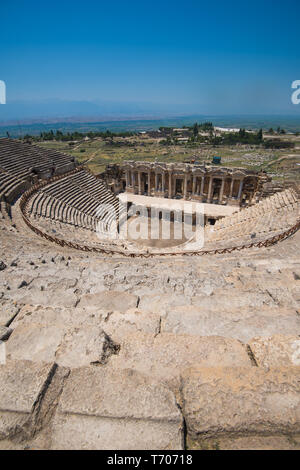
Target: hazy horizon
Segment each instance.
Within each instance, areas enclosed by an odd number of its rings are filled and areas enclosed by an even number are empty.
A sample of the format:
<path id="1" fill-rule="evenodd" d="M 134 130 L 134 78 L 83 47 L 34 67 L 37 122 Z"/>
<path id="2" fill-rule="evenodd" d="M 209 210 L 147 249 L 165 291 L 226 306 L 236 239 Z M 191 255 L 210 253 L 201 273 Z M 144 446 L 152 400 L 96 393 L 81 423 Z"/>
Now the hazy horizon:
<path id="1" fill-rule="evenodd" d="M 42 132 L 56 131 L 58 130 L 64 133 L 77 131 L 83 133 L 103 131 L 109 130 L 113 132 L 136 131 L 144 131 L 155 130 L 162 126 L 180 127 L 184 125 L 193 125 L 194 122 L 202 122 L 211 121 L 216 126 L 234 128 L 243 128 L 256 130 L 261 128 L 267 130 L 272 126 L 275 130 L 279 126 L 289 132 L 300 132 L 300 116 L 268 115 L 233 115 L 229 116 L 203 115 L 191 115 L 189 116 L 170 116 L 151 118 L 128 118 L 109 120 L 96 120 L 89 121 L 85 119 L 74 121 L 70 118 L 69 120 L 58 119 L 47 122 L 42 122 L 38 121 L 29 123 L 23 123 L 20 121 L 14 124 L 0 124 L 0 137 L 6 137 L 8 132 L 11 137 L 20 138 L 27 134 L 32 135 L 38 135 Z"/>
<path id="2" fill-rule="evenodd" d="M 89 0 L 85 4 L 54 0 L 46 12 L 44 5 L 36 0 L 25 2 L 18 0 L 1 6 L 3 20 L 0 31 L 0 79 L 6 82 L 7 105 L 0 105 L 0 122 L 76 117 L 89 118 L 97 116 L 101 118 L 199 114 L 215 115 L 252 114 L 300 114 L 300 107 L 291 103 L 291 83 L 300 78 L 299 55 L 299 24 L 300 3 L 294 0 L 283 2 L 253 0 L 252 5 L 234 0 L 228 3 L 218 0 L 211 4 L 192 0 L 185 2 L 154 1 L 147 5 L 133 0 L 129 3 L 116 0 L 112 4 Z"/>

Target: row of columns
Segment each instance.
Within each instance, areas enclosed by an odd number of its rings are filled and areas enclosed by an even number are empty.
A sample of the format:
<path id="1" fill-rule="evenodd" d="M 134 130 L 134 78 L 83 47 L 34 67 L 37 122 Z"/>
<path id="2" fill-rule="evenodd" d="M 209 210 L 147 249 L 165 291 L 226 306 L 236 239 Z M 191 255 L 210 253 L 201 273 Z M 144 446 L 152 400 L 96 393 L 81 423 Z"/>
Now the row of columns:
<path id="1" fill-rule="evenodd" d="M 204 192 L 205 176 L 198 177 L 196 176 L 192 176 L 192 193 L 191 197 L 193 198 L 194 196 L 206 199 L 206 202 L 211 202 L 213 195 L 213 185 L 214 179 L 220 179 L 219 177 L 210 176 L 207 195 Z M 155 186 L 154 188 L 155 192 L 161 193 L 165 196 L 165 185 L 166 175 L 163 171 L 162 173 L 155 173 Z M 148 188 L 147 195 L 151 197 L 151 171 L 145 172 L 138 171 L 138 194 L 143 194 L 142 181 L 142 173 L 147 174 L 147 180 Z M 135 189 L 135 171 L 126 170 L 125 176 L 126 178 L 126 189 L 130 188 Z M 233 179 L 232 178 L 228 198 L 232 200 L 235 181 L 239 181 L 239 188 L 237 197 L 234 199 L 240 200 L 243 188 L 243 180 Z M 175 190 L 175 182 L 177 178 L 170 172 L 168 172 L 169 181 L 168 182 L 168 197 L 171 198 L 174 196 L 173 185 Z M 226 176 L 220 178 L 222 179 L 219 195 L 218 202 L 223 203 L 224 192 Z M 185 174 L 183 178 L 183 198 L 187 200 L 187 190 L 189 175 Z M 197 178 L 201 178 L 201 186 L 197 185 Z M 159 183 L 159 179 L 161 176 L 161 186 Z"/>

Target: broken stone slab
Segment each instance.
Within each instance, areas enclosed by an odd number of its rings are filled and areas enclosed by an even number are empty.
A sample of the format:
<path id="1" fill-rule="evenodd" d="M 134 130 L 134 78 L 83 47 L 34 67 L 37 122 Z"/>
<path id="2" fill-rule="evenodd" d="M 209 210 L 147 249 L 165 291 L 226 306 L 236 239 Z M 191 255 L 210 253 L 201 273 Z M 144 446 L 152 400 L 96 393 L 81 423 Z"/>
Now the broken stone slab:
<path id="1" fill-rule="evenodd" d="M 79 307 L 95 307 L 99 308 L 103 310 L 125 312 L 132 308 L 136 308 L 138 304 L 138 297 L 132 294 L 126 292 L 112 291 L 97 292 L 99 293 L 89 294 L 83 295 L 80 300 Z"/>
<path id="2" fill-rule="evenodd" d="M 0 305 L 0 325 L 3 326 L 8 326 L 20 310 L 20 307 L 14 302 L 3 300 Z"/>
<path id="3" fill-rule="evenodd" d="M 16 327 L 6 345 L 6 350 L 8 358 L 16 360 L 23 359 L 34 361 L 57 362 L 59 365 L 72 368 L 93 363 L 105 364 L 109 358 L 111 354 L 116 354 L 119 348 L 100 327 L 94 326 L 84 326 L 68 328 L 60 324 L 46 326 L 32 323 L 33 324 L 21 324 Z"/>
<path id="4" fill-rule="evenodd" d="M 21 324 L 29 324 L 34 323 L 48 326 L 57 324 L 60 325 L 64 325 L 65 327 L 78 326 L 82 324 L 93 324 L 98 325 L 106 319 L 108 313 L 99 309 L 93 310 L 81 308 L 63 307 L 57 307 L 24 305 L 20 310 L 18 315 L 12 324 L 13 328 Z"/>
<path id="5" fill-rule="evenodd" d="M 62 393 L 52 427 L 52 449 L 97 449 L 106 450 L 113 449 L 117 450 L 124 449 L 130 450 L 137 449 L 182 449 L 183 441 L 183 421 L 173 393 L 165 387 L 152 379 L 132 370 L 114 371 L 110 369 L 99 367 L 86 367 L 72 370 Z"/>
<path id="6" fill-rule="evenodd" d="M 197 367 L 186 370 L 182 375 L 182 388 L 183 410 L 189 436 L 194 439 L 231 435 L 231 436 L 256 435 L 296 434 L 300 432 L 300 367 L 284 367 L 267 370 L 259 367 L 223 367 L 206 368 Z"/>
<path id="7" fill-rule="evenodd" d="M 243 342 L 247 342 L 256 336 L 260 336 L 262 330 L 266 336 L 271 336 L 279 332 L 286 335 L 294 335 L 296 331 L 300 333 L 300 318 L 294 309 L 262 307 L 258 310 L 244 309 L 239 310 L 223 311 L 221 307 L 213 312 L 203 307 L 197 306 L 186 306 L 182 307 L 175 307 L 169 310 L 166 316 L 162 318 L 161 331 L 177 334 L 186 334 L 204 336 L 214 335 L 237 339 Z"/>
<path id="8" fill-rule="evenodd" d="M 28 304 L 33 305 L 38 305 L 54 307 L 75 307 L 78 301 L 77 297 L 74 293 L 74 289 L 55 289 L 55 291 L 51 289 L 42 290 L 35 287 L 20 289 L 19 292 L 11 291 L 11 295 L 13 299 L 24 305 Z M 26 289 L 24 292 L 21 292 L 25 289 Z M 54 296 L 53 292 L 55 292 Z"/>
<path id="9" fill-rule="evenodd" d="M 156 314 L 146 313 L 138 309 L 129 309 L 126 313 L 114 312 L 92 307 L 80 308 L 79 306 L 75 308 L 66 308 L 35 306 L 26 305 L 21 308 L 19 314 L 13 322 L 11 326 L 15 328 L 19 325 L 31 324 L 34 323 L 44 325 L 62 324 L 66 327 L 79 326 L 95 325 L 97 328 L 101 326 L 108 334 L 118 341 L 125 337 L 128 334 L 140 331 L 156 334 L 159 332 L 160 324 L 160 316 Z"/>
<path id="10" fill-rule="evenodd" d="M 120 342 L 129 335 L 132 334 L 142 332 L 154 335 L 158 334 L 160 330 L 160 316 L 156 314 L 143 312 L 138 309 L 130 309 L 125 313 L 113 312 L 108 314 L 106 318 L 102 320 L 101 326 L 115 341 Z"/>
<path id="11" fill-rule="evenodd" d="M 162 381 L 172 384 L 172 388 L 177 389 L 179 385 L 179 377 L 181 372 L 188 367 L 197 364 L 205 367 L 220 366 L 252 366 L 251 359 L 247 353 L 246 346 L 237 340 L 214 336 L 204 337 L 200 337 L 188 335 L 177 335 L 166 333 L 162 333 L 157 336 L 143 333 L 137 333 L 126 336 L 122 342 L 119 354 L 110 358 L 109 365 L 110 368 L 121 369 L 131 368 Z"/>
<path id="12" fill-rule="evenodd" d="M 8 360 L 5 365 L 0 365 L 0 439 L 11 437 L 25 433 L 26 436 L 30 431 L 30 423 L 48 384 L 57 367 L 53 364 L 34 363 L 29 361 L 12 361 Z"/>
<path id="13" fill-rule="evenodd" d="M 15 360 L 42 361 L 50 363 L 55 361 L 55 354 L 62 341 L 64 334 L 64 329 L 63 325 L 51 325 L 44 327 L 43 325 L 35 324 L 24 325 L 20 325 L 15 328 L 6 345 L 6 352 L 9 359 Z"/>
<path id="14" fill-rule="evenodd" d="M 71 368 L 85 366 L 91 364 L 103 365 L 107 363 L 111 355 L 118 354 L 120 348 L 118 344 L 111 339 L 101 328 L 93 326 L 86 326 L 84 327 L 71 329 L 66 332 L 61 343 L 55 353 L 56 362 L 60 365 Z"/>
<path id="15" fill-rule="evenodd" d="M 276 335 L 269 337 L 257 337 L 252 339 L 249 343 L 250 347 L 258 366 L 270 367 L 285 366 L 300 366 L 300 336 L 295 336 L 291 335 L 287 336 L 283 335 Z"/>

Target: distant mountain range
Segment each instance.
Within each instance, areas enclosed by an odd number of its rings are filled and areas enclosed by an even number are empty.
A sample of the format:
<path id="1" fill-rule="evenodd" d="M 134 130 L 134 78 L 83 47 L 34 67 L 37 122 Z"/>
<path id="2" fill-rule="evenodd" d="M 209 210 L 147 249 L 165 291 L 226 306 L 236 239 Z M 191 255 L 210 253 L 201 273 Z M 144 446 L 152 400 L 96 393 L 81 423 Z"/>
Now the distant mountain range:
<path id="1" fill-rule="evenodd" d="M 279 126 L 289 132 L 300 132 L 300 117 L 288 116 L 221 116 L 199 115 L 192 115 L 188 116 L 184 116 L 147 119 L 118 119 L 107 121 L 87 121 L 83 120 L 79 122 L 64 121 L 60 122 L 36 122 L 11 125 L 6 125 L 0 124 L 0 137 L 6 137 L 8 132 L 11 137 L 18 138 L 22 137 L 27 134 L 32 135 L 38 135 L 42 132 L 61 130 L 64 133 L 77 131 L 83 133 L 91 131 L 104 131 L 109 130 L 114 132 L 131 131 L 144 131 L 157 129 L 162 126 L 176 127 L 180 127 L 184 125 L 191 125 L 196 122 L 200 123 L 210 121 L 216 126 L 231 128 L 244 128 L 254 130 L 262 128 L 266 130 L 272 127 L 275 129 Z"/>
<path id="2" fill-rule="evenodd" d="M 195 105 L 169 105 L 147 103 L 100 101 L 75 101 L 53 100 L 47 100 L 43 101 L 15 101 L 9 102 L 5 105 L 0 106 L 0 124 L 11 124 L 41 122 L 54 122 L 69 121 L 73 122 L 80 121 L 96 121 L 121 119 L 160 117 L 166 115 L 171 115 L 178 116 L 199 113 L 199 106 Z"/>
<path id="3" fill-rule="evenodd" d="M 65 132 L 77 131 L 84 132 L 109 129 L 118 132 L 127 130 L 134 131 L 157 129 L 161 126 L 175 126 L 190 125 L 196 122 L 212 121 L 214 125 L 222 127 L 233 127 L 251 129 L 265 129 L 281 127 L 290 132 L 300 132 L 300 107 L 294 106 L 289 113 L 268 115 L 260 114 L 234 114 L 230 115 L 206 113 L 202 110 L 200 105 L 178 105 L 164 104 L 102 101 L 70 101 L 53 99 L 41 101 L 8 101 L 6 105 L 0 105 L 0 137 L 6 136 L 7 131 L 13 137 L 20 137 L 26 134 L 38 135 L 41 131 L 58 130 Z"/>

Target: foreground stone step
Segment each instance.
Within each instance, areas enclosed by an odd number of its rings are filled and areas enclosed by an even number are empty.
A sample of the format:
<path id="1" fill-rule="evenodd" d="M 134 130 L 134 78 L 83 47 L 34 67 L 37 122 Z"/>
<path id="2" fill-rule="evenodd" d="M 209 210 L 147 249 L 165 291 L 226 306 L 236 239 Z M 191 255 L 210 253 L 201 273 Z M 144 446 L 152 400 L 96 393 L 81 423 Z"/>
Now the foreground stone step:
<path id="1" fill-rule="evenodd" d="M 172 392 L 160 384 L 151 379 L 131 370 L 119 371 L 106 370 L 100 367 L 87 367 L 73 370 L 64 388 L 52 426 L 52 440 L 51 449 L 117 449 L 182 449 L 183 441 L 183 422 L 182 417 Z"/>
<path id="2" fill-rule="evenodd" d="M 109 368 L 120 369 L 124 369 L 131 368 L 147 375 L 169 383 L 174 389 L 178 389 L 180 372 L 190 366 L 197 364 L 204 367 L 221 366 L 246 366 L 251 367 L 252 363 L 247 351 L 246 346 L 237 340 L 214 336 L 204 337 L 200 337 L 189 335 L 176 335 L 167 333 L 163 333 L 156 336 L 144 333 L 135 333 L 127 336 L 121 343 L 118 355 L 111 356 L 109 362 Z"/>
<path id="3" fill-rule="evenodd" d="M 41 400 L 47 384 L 51 379 L 57 367 L 53 364 L 34 363 L 29 361 L 9 361 L 4 365 L 0 365 L 0 439 L 10 438 L 17 436 L 29 436 L 36 417 L 35 414 Z"/>
<path id="4" fill-rule="evenodd" d="M 125 313 L 108 311 L 94 306 L 82 308 L 78 307 L 74 308 L 56 308 L 26 305 L 20 309 L 20 312 L 11 325 L 11 327 L 15 328 L 20 325 L 39 324 L 45 326 L 57 326 L 60 328 L 69 328 L 74 327 L 81 328 L 93 325 L 96 329 L 100 327 L 104 330 L 117 341 L 121 340 L 127 335 L 131 333 L 137 333 L 138 331 L 155 334 L 158 334 L 160 329 L 160 317 L 158 314 L 146 313 L 138 309 L 130 309 Z"/>
<path id="5" fill-rule="evenodd" d="M 256 336 L 261 336 L 262 333 L 267 336 L 271 336 L 275 334 L 281 333 L 285 335 L 294 335 L 300 332 L 300 317 L 295 310 L 276 307 L 262 307 L 258 309 L 245 309 L 228 311 L 224 311 L 222 308 L 212 311 L 200 306 L 184 306 L 182 307 L 175 307 L 169 310 L 166 316 L 162 318 L 161 331 L 177 334 L 186 334 L 202 336 L 216 335 L 231 338 L 239 339 L 240 341 L 247 342 Z"/>
<path id="6" fill-rule="evenodd" d="M 183 386 L 182 390 L 183 412 L 186 422 L 188 434 L 192 440 L 221 437 L 227 435 L 239 437 L 245 435 L 267 435 L 300 434 L 300 367 L 284 367 L 267 370 L 258 367 L 246 368 L 242 367 L 228 368 L 204 368 L 200 367 L 186 370 L 182 376 Z"/>
<path id="7" fill-rule="evenodd" d="M 60 324 L 55 325 L 23 324 L 19 324 L 13 332 L 7 343 L 6 350 L 8 358 L 16 360 L 24 359 L 32 361 L 56 362 L 62 366 L 73 368 L 93 363 L 104 364 L 107 362 L 111 354 L 116 354 L 120 347 L 114 342 L 110 338 L 100 327 L 88 325 L 86 326 L 68 328 Z"/>

